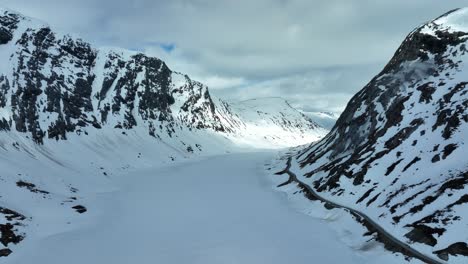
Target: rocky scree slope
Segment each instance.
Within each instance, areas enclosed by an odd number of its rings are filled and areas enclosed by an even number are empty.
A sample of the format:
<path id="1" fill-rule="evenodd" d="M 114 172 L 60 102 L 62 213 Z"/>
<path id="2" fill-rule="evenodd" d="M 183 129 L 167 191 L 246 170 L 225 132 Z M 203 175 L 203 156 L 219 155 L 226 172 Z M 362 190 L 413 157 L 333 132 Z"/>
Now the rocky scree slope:
<path id="1" fill-rule="evenodd" d="M 467 49 L 468 35 L 468 9 L 458 9 L 450 12 L 417 28 L 406 38 L 385 68 L 352 98 L 330 133 L 323 139 L 295 153 L 292 169 L 301 179 L 324 197 L 364 212 L 370 216 L 387 230 L 420 251 L 451 263 L 466 263 L 468 256 L 468 165 L 466 140 L 468 136 L 468 53 Z"/>

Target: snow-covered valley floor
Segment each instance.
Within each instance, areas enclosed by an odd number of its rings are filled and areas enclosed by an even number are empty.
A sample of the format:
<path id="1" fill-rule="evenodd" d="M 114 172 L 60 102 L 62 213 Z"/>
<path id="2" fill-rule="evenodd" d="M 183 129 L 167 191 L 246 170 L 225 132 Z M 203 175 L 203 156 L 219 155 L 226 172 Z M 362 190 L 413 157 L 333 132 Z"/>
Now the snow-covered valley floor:
<path id="1" fill-rule="evenodd" d="M 105 192 L 88 199 L 88 212 L 81 215 L 81 222 L 71 224 L 72 228 L 62 232 L 44 235 L 38 232 L 27 238 L 14 254 L 1 261 L 18 264 L 31 263 L 68 264 L 99 263 L 125 264 L 134 263 L 195 263 L 209 264 L 214 263 L 282 263 L 375 263 L 376 259 L 395 263 L 404 262 L 401 257 L 393 255 L 378 248 L 372 253 L 356 249 L 343 242 L 342 236 L 327 221 L 301 213 L 291 204 L 286 195 L 273 189 L 274 184 L 263 165 L 273 159 L 275 152 L 258 152 L 221 155 L 201 158 L 175 164 L 135 170 L 123 175 L 113 176 L 112 180 L 115 184 L 115 191 Z"/>

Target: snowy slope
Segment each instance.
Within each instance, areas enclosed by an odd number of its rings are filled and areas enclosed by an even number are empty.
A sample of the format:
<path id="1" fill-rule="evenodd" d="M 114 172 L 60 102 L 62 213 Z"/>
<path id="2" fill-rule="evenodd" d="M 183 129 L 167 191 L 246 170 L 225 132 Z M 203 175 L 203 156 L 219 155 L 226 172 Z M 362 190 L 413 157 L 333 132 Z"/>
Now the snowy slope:
<path id="1" fill-rule="evenodd" d="M 339 117 L 339 114 L 338 114 L 331 112 L 308 112 L 304 111 L 303 113 L 307 116 L 311 118 L 313 120 L 320 126 L 329 130 L 331 130 Z"/>
<path id="2" fill-rule="evenodd" d="M 250 151 L 254 148 L 277 148 L 305 143 L 325 135 L 326 131 L 285 103 L 262 101 L 231 105 L 211 96 L 206 86 L 168 68 L 163 61 L 142 54 L 114 48 L 95 48 L 83 40 L 53 31 L 47 24 L 6 9 L 0 9 L 0 58 L 3 62 L 0 69 L 0 257 L 10 255 L 34 236 L 46 237 L 72 230 L 78 225 L 87 225 L 100 217 L 106 194 L 117 190 L 112 178 L 121 175 L 130 175 L 133 170 L 158 166 L 198 156 L 207 156 L 242 151 Z M 249 109 L 255 109 L 256 113 L 248 114 Z"/>
<path id="3" fill-rule="evenodd" d="M 331 264 L 336 263 L 398 263 L 403 260 L 403 256 L 395 256 L 378 245 L 357 249 L 342 242 L 346 238 L 334 232 L 332 219 L 325 221 L 308 217 L 292 209 L 286 199 L 273 191 L 261 165 L 267 160 L 271 160 L 274 152 L 252 152 L 231 154 L 208 157 L 199 157 L 183 162 L 130 170 L 118 175 L 111 175 L 97 194 L 87 193 L 85 199 L 78 202 L 86 203 L 88 211 L 81 215 L 68 208 L 74 204 L 68 202 L 62 211 L 46 217 L 42 203 L 28 212 L 42 217 L 37 225 L 30 225 L 27 240 L 13 248 L 15 253 L 1 261 L 8 264 L 41 263 L 59 264 L 106 263 L 120 264 L 137 263 L 147 264 L 154 263 L 201 263 L 205 264 L 230 263 L 256 264 L 261 263 L 294 263 L 298 264 L 315 263 Z M 336 211 L 334 217 L 339 217 L 340 213 Z M 56 201 L 51 198 L 50 205 Z"/>
<path id="4" fill-rule="evenodd" d="M 225 116 L 231 117 L 228 119 L 221 118 L 221 124 L 230 130 L 238 132 L 230 135 L 230 137 L 236 144 L 250 146 L 260 146 L 263 148 L 274 148 L 301 145 L 316 141 L 324 137 L 328 131 L 294 108 L 286 101 L 281 98 L 272 97 L 268 98 L 261 98 L 237 102 L 227 103 L 219 99 L 217 103 L 217 109 L 220 117 Z"/>
<path id="5" fill-rule="evenodd" d="M 296 152 L 292 169 L 301 180 L 328 199 L 364 212 L 394 235 L 418 250 L 441 260 L 447 260 L 451 263 L 466 263 L 468 259 L 468 165 L 466 140 L 468 136 L 468 53 L 466 47 L 468 40 L 468 8 L 452 11 L 415 29 L 405 40 L 383 71 L 351 99 L 332 131 L 319 142 Z"/>

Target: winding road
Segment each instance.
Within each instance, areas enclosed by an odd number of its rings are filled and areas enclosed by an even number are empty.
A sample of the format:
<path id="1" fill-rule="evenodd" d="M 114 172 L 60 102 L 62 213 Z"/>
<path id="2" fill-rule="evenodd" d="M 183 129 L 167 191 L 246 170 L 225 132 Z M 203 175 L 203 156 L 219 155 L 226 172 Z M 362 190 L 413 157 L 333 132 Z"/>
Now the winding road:
<path id="1" fill-rule="evenodd" d="M 364 251 L 348 245 L 328 222 L 304 214 L 292 207 L 288 199 L 273 189 L 271 175 L 265 171 L 264 164 L 276 157 L 277 152 L 259 152 L 255 153 L 238 153 L 200 158 L 166 165 L 130 170 L 124 174 L 111 177 L 112 190 L 87 195 L 85 206 L 89 210 L 78 218 L 70 220 L 60 229 L 46 221 L 42 222 L 8 258 L 1 260 L 6 264 L 43 263 L 54 264 L 110 263 L 115 264 L 126 264 L 130 263 L 149 264 L 157 263 L 172 264 L 186 263 L 195 264 L 257 264 L 261 263 L 276 264 L 292 263 L 297 264 L 319 263 L 324 264 L 344 263 L 351 264 L 385 264 L 402 263 L 403 259 L 379 247 Z M 405 251 L 406 255 L 414 257 L 428 263 L 441 263 L 414 250 L 389 234 L 364 214 L 347 208 L 352 213 L 364 220 L 391 244 Z M 311 195 L 336 207 L 346 208 L 320 197 L 304 184 L 297 180 L 296 175 L 290 171 L 291 159 L 283 173 L 288 173 L 291 181 L 296 181 Z M 52 212 L 43 207 L 41 213 Z"/>
<path id="2" fill-rule="evenodd" d="M 407 256 L 416 258 L 426 263 L 433 264 L 444 264 L 445 262 L 430 257 L 416 250 L 407 244 L 398 239 L 388 232 L 371 218 L 364 213 L 349 207 L 324 198 L 317 194 L 318 193 L 308 185 L 298 179 L 295 173 L 290 171 L 292 159 L 290 156 L 287 161 L 287 165 L 285 169 L 275 174 L 279 175 L 288 174 L 290 179 L 279 186 L 293 183 L 299 184 L 297 185 L 306 192 L 306 197 L 319 200 L 333 207 L 345 209 L 355 216 L 357 216 L 366 227 L 371 228 L 376 232 L 380 240 L 384 241 L 384 244 Z"/>

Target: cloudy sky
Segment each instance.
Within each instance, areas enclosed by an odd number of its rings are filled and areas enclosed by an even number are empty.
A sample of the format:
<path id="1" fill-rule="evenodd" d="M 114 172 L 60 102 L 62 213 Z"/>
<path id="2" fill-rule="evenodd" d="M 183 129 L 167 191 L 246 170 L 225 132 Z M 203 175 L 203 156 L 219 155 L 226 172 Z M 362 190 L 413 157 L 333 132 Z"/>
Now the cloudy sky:
<path id="1" fill-rule="evenodd" d="M 452 0 L 448 1 L 434 0 L 371 0 L 0 0 L 0 5 L 46 21 L 53 27 L 64 32 L 72 32 L 99 46 L 116 46 L 145 52 L 163 59 L 174 70 L 189 74 L 193 78 L 209 85 L 213 94 L 233 100 L 240 100 L 258 97 L 280 96 L 287 99 L 296 106 L 306 111 L 342 111 L 350 97 L 360 89 L 376 74 L 381 70 L 404 38 L 413 28 L 454 8 L 468 6 L 468 0 Z"/>

